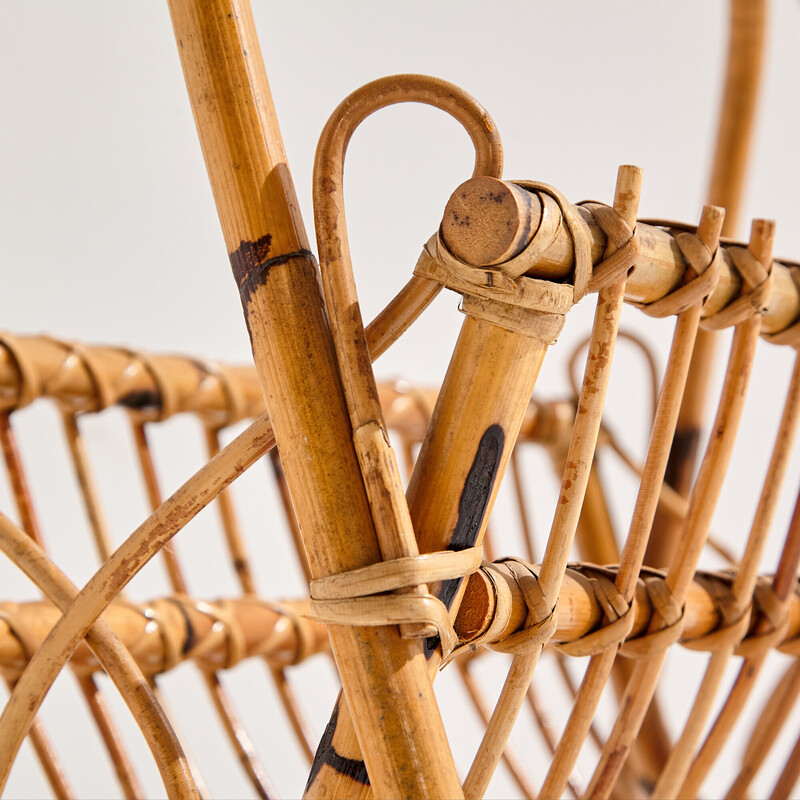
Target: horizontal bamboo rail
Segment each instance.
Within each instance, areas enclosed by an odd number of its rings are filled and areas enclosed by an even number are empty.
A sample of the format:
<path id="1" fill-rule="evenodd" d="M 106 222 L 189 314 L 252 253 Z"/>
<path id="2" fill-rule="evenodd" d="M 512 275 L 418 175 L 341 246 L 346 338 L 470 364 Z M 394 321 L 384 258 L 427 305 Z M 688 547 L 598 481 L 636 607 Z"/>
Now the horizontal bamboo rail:
<path id="1" fill-rule="evenodd" d="M 271 602 L 247 596 L 224 600 L 204 601 L 178 595 L 139 604 L 115 601 L 102 616 L 146 675 L 160 674 L 191 658 L 212 669 L 228 669 L 246 658 L 261 657 L 280 665 L 295 664 L 320 653 L 329 652 L 327 628 L 309 616 L 307 600 Z M 494 587 L 484 571 L 480 570 L 471 576 L 454 627 L 463 647 L 479 641 L 479 646 L 499 644 L 523 629 L 528 611 L 520 586 L 509 579 L 502 590 L 511 603 L 498 605 Z M 62 614 L 56 606 L 43 600 L 23 603 L 0 603 L 0 673 L 17 676 L 28 663 L 29 655 L 42 643 Z M 604 611 L 588 584 L 568 572 L 559 591 L 556 628 L 551 643 L 562 644 L 577 641 L 602 626 Z M 719 608 L 733 582 L 726 583 L 708 573 L 698 573 L 687 594 L 681 643 L 708 637 L 723 624 Z M 773 642 L 773 647 L 790 646 L 795 653 L 800 635 L 800 584 L 788 603 L 788 616 L 780 641 Z M 636 587 L 634 621 L 629 640 L 644 634 L 655 611 L 641 579 Z M 75 650 L 70 663 L 80 671 L 92 672 L 102 669 L 85 641 Z M 757 633 L 759 600 L 756 594 L 750 629 L 743 641 L 747 642 Z M 482 638 L 491 624 L 497 633 L 488 640 Z"/>
<path id="2" fill-rule="evenodd" d="M 309 618 L 308 601 L 285 601 L 273 603 L 249 596 L 223 600 L 201 601 L 179 594 L 140 604 L 115 601 L 102 616 L 131 654 L 145 675 L 160 674 L 187 660 L 195 660 L 204 667 L 216 670 L 229 668 L 247 658 L 262 657 L 279 666 L 293 665 L 319 653 L 330 651 L 326 627 Z M 46 600 L 22 603 L 0 603 L 0 670 L 14 675 L 24 669 L 30 655 L 44 640 L 60 617 L 60 610 Z M 92 672 L 102 668 L 86 643 L 81 642 L 69 663 L 80 670 Z"/>
<path id="3" fill-rule="evenodd" d="M 0 333 L 0 406 L 16 408 L 20 397 L 29 402 L 39 398 L 50 399 L 71 408 L 97 410 L 104 401 L 98 393 L 98 382 L 108 384 L 114 391 L 105 397 L 106 403 L 144 412 L 157 410 L 162 417 L 160 392 L 165 391 L 173 400 L 171 413 L 193 413 L 221 424 L 257 417 L 265 413 L 265 406 L 255 367 L 236 366 L 214 361 L 201 361 L 188 356 L 154 354 L 117 347 L 76 344 L 43 336 L 10 336 Z M 404 381 L 378 383 L 379 396 L 387 426 L 413 441 L 421 442 L 438 395 L 437 388 L 413 386 Z M 519 440 L 549 444 L 568 440 L 575 412 L 574 404 L 560 401 L 542 403 L 532 399 L 523 418 Z M 23 360 L 25 373 L 21 375 L 17 359 Z"/>
<path id="4" fill-rule="evenodd" d="M 497 266 L 502 272 L 504 263 L 520 255 L 537 237 L 542 219 L 543 201 L 546 205 L 545 216 L 558 213 L 548 201 L 516 184 L 487 177 L 466 180 L 451 196 L 446 207 L 441 230 L 442 239 L 453 256 L 475 266 Z M 626 283 L 626 300 L 642 304 L 653 303 L 678 288 L 683 281 L 687 266 L 674 237 L 661 225 L 640 221 L 637 225 L 639 248 L 636 267 Z M 775 260 L 773 264 L 773 286 L 762 317 L 762 334 L 773 334 L 785 330 L 800 318 L 800 285 L 797 281 L 798 265 L 791 261 Z M 544 280 L 561 281 L 570 279 L 574 268 L 573 245 L 569 231 L 562 220 L 553 236 L 538 249 L 535 264 L 526 274 Z M 742 278 L 727 251 L 728 242 L 723 241 L 720 248 L 723 254 L 718 283 L 704 306 L 704 318 L 718 312 L 738 296 L 742 288 Z M 592 261 L 595 265 L 602 261 L 607 242 L 606 236 L 592 212 L 583 205 L 572 206 L 586 223 L 591 247 Z"/>

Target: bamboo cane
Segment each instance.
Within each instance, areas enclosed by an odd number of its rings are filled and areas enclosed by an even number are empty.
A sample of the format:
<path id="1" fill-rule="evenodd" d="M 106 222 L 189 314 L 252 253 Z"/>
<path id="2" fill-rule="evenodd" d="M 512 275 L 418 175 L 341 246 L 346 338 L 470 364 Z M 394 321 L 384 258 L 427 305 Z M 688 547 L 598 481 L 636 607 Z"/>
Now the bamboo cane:
<path id="1" fill-rule="evenodd" d="M 349 418 L 327 324 L 320 303 L 316 272 L 296 204 L 249 8 L 243 3 L 170 3 L 170 7 L 185 75 L 235 277 L 239 285 L 255 357 L 309 557 L 309 565 L 315 577 L 332 575 L 382 560 L 354 447 Z M 380 795 L 459 796 L 460 787 L 432 691 L 420 642 L 401 639 L 396 628 L 331 627 L 332 644 L 359 735 L 369 746 L 370 773 Z M 416 771 L 407 770 L 409 752 L 417 752 Z M 350 511 L 346 520 L 340 512 L 343 507 Z"/>

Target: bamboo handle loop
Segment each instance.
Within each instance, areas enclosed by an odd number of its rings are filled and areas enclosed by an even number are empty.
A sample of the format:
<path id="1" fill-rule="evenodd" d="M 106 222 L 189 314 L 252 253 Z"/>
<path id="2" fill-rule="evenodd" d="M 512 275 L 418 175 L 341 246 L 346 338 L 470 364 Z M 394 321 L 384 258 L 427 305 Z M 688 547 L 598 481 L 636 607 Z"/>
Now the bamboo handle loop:
<path id="1" fill-rule="evenodd" d="M 680 639 L 685 623 L 684 607 L 677 602 L 666 580 L 666 573 L 643 566 L 640 570 L 640 577 L 644 583 L 648 598 L 661 624 L 658 630 L 650 631 L 627 641 L 620 647 L 619 654 L 629 658 L 646 658 L 666 650 Z"/>
<path id="2" fill-rule="evenodd" d="M 580 563 L 568 565 L 567 572 L 571 577 L 583 585 L 588 594 L 593 594 L 599 606 L 604 611 L 605 619 L 600 627 L 575 640 L 555 645 L 562 652 L 570 656 L 592 656 L 612 647 L 618 647 L 629 637 L 635 621 L 635 610 L 633 604 L 629 604 L 615 583 L 616 571 Z"/>
<path id="3" fill-rule="evenodd" d="M 773 286 L 773 262 L 766 267 L 760 263 L 747 247 L 733 245 L 727 247 L 725 251 L 742 277 L 744 286 L 750 287 L 716 313 L 701 319 L 701 326 L 707 329 L 716 330 L 735 325 L 745 321 L 755 315 L 761 315 L 767 309 Z"/>
<path id="4" fill-rule="evenodd" d="M 503 640 L 488 645 L 489 649 L 515 656 L 540 649 L 552 636 L 556 628 L 558 602 L 550 607 L 539 583 L 538 576 L 533 567 L 520 559 L 506 558 L 491 564 L 485 565 L 489 571 L 493 569 L 510 575 L 519 587 L 528 610 L 524 626 L 521 630 L 507 637 Z"/>
<path id="5" fill-rule="evenodd" d="M 718 247 L 712 253 L 696 233 L 687 231 L 670 231 L 687 263 L 687 267 L 683 285 L 652 303 L 646 304 L 632 302 L 635 306 L 651 317 L 662 318 L 681 313 L 687 310 L 699 302 L 703 302 L 712 294 L 718 283 L 723 255 Z"/>
<path id="6" fill-rule="evenodd" d="M 762 332 L 761 336 L 771 343 L 778 345 L 788 345 L 797 349 L 800 348 L 800 317 L 781 330 L 771 333 L 766 333 Z M 800 264 L 783 262 L 784 266 L 788 267 L 790 276 L 799 295 L 800 293 Z"/>
<path id="7" fill-rule="evenodd" d="M 32 403 L 42 392 L 42 382 L 33 359 L 29 358 L 25 349 L 16 337 L 8 333 L 0 333 L 0 344 L 9 354 L 19 374 L 19 382 L 15 397 L 11 400 L 2 399 L 2 410 L 20 409 Z"/>
<path id="8" fill-rule="evenodd" d="M 393 593 L 397 590 L 448 580 L 463 578 L 477 570 L 482 561 L 482 547 L 473 547 L 458 551 L 443 551 L 415 556 L 402 557 L 310 581 L 311 613 L 318 621 L 327 624 L 362 626 L 376 626 L 417 623 L 434 626 L 441 639 L 443 653 L 445 657 L 455 649 L 457 640 L 447 608 L 442 601 L 427 592 L 423 594 Z"/>

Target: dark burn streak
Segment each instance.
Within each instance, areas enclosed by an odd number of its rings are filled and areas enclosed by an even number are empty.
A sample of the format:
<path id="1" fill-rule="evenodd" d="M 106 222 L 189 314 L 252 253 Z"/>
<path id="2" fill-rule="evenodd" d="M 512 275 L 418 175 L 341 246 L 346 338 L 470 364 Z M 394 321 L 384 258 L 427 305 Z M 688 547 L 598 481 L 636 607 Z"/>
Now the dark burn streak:
<path id="1" fill-rule="evenodd" d="M 333 738 L 336 728 L 342 699 L 340 695 L 332 715 L 319 744 L 304 792 L 306 795 L 323 765 L 327 765 L 341 774 L 363 785 L 369 785 L 370 783 L 364 762 L 359 759 L 346 758 L 338 754 L 333 745 Z"/>
<path id="2" fill-rule="evenodd" d="M 186 632 L 184 640 L 181 647 L 181 651 L 182 655 L 186 655 L 196 643 L 196 635 L 190 618 L 185 608 L 178 602 L 172 598 L 167 598 L 168 601 L 174 604 L 181 614 L 186 624 Z"/>
<path id="3" fill-rule="evenodd" d="M 133 409 L 138 410 L 153 408 L 160 408 L 161 404 L 161 397 L 159 392 L 150 390 L 132 391 L 121 397 L 118 402 L 122 406 Z"/>
<path id="4" fill-rule="evenodd" d="M 250 241 L 243 241 L 236 250 L 229 254 L 233 274 L 240 292 L 242 303 L 246 314 L 248 304 L 253 292 L 264 283 L 270 270 L 274 267 L 296 259 L 313 257 L 310 251 L 304 249 L 291 253 L 268 258 L 272 242 L 272 234 L 266 234 L 254 242 Z"/>
<path id="5" fill-rule="evenodd" d="M 459 502 L 457 522 L 447 546 L 447 550 L 462 551 L 475 545 L 497 474 L 504 447 L 505 435 L 501 426 L 493 423 L 484 433 L 479 443 L 476 454 L 466 479 Z M 460 584 L 461 579 L 457 578 L 442 582 L 438 596 L 449 610 Z M 430 657 L 439 645 L 439 637 L 426 638 L 424 650 L 426 657 Z"/>
<path id="6" fill-rule="evenodd" d="M 699 444 L 700 434 L 700 428 L 676 429 L 672 444 L 664 480 L 672 487 L 682 492 L 685 488 L 686 479 L 684 476 L 692 474 L 696 461 Z"/>

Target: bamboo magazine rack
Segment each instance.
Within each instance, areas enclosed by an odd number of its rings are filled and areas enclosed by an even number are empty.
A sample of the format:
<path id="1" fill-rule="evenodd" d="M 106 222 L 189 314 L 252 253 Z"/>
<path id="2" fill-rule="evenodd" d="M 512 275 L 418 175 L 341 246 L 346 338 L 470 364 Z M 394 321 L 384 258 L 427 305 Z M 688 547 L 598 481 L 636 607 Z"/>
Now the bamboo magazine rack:
<path id="1" fill-rule="evenodd" d="M 535 176 L 509 180 L 497 121 L 468 92 L 445 80 L 415 73 L 369 81 L 342 100 L 321 129 L 311 176 L 316 247 L 307 235 L 247 0 L 168 0 L 177 51 L 252 351 L 252 366 L 187 354 L 167 355 L 145 337 L 151 312 L 141 313 L 142 346 L 97 345 L 11 330 L 0 334 L 0 433 L 6 477 L 0 507 L 0 669 L 7 689 L 0 721 L 0 784 L 10 796 L 144 795 L 471 798 L 487 796 L 626 798 L 792 796 L 800 774 L 800 583 L 800 508 L 796 436 L 800 399 L 800 263 L 773 253 L 781 222 L 756 215 L 736 236 L 764 53 L 766 2 L 732 0 L 727 73 L 706 205 L 681 222 L 643 215 L 648 179 L 639 166 L 623 165 L 602 201 L 583 201 Z M 361 123 L 383 108 L 408 103 L 428 105 L 466 131 L 473 168 L 449 188 L 399 292 L 376 315 L 359 304 L 344 199 L 345 152 L 358 149 Z M 462 316 L 438 387 L 418 380 L 377 380 L 371 364 L 394 346 L 402 348 L 455 293 Z M 631 112 L 624 74 L 596 80 L 614 114 Z M 108 273 L 97 296 L 98 314 L 126 301 Z M 367 198 L 377 217 L 390 206 L 393 184 Z M 393 237 L 380 259 L 405 236 L 403 222 L 389 214 Z M 191 269 L 179 276 L 182 300 L 193 292 Z M 434 323 L 418 351 L 445 337 Z M 756 409 L 747 401 L 769 383 Z"/>

